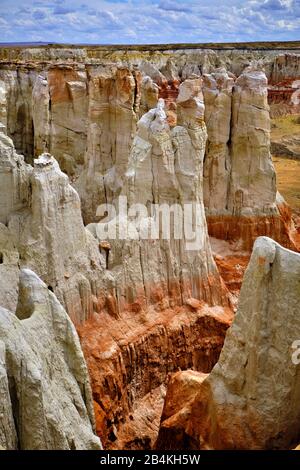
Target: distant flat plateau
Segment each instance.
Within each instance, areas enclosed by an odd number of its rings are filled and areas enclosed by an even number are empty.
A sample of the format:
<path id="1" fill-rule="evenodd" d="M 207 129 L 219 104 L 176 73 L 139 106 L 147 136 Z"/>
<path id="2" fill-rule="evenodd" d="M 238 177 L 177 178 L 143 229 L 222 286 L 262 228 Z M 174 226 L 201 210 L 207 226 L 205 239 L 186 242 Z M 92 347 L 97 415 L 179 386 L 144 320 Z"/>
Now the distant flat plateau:
<path id="1" fill-rule="evenodd" d="M 169 50 L 192 49 L 202 49 L 225 50 L 237 49 L 246 50 L 272 50 L 276 49 L 281 50 L 300 50 L 300 41 L 268 42 L 263 42 L 239 42 L 217 43 L 195 43 L 143 44 L 78 44 L 58 43 L 36 42 L 26 42 L 4 43 L 0 43 L 0 48 L 52 48 L 72 48 L 76 49 L 81 48 L 88 48 L 103 50 L 138 50 L 143 51 L 156 50 Z"/>

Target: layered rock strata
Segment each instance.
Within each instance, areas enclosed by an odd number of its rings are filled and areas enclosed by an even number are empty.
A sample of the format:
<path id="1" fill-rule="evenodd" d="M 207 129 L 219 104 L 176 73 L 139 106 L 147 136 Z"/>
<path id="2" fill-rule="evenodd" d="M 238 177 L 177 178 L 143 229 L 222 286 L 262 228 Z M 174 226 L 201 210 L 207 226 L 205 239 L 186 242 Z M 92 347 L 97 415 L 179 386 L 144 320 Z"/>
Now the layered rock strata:
<path id="1" fill-rule="evenodd" d="M 217 72 L 204 75 L 204 81 L 203 92 L 205 103 L 205 119 L 208 135 L 204 166 L 204 203 L 208 214 L 215 212 L 218 213 L 223 213 L 226 209 L 230 179 L 231 163 L 230 149 L 231 125 L 232 92 L 234 84 L 234 78 L 228 75 L 225 69 L 222 69 Z"/>
<path id="2" fill-rule="evenodd" d="M 82 98 L 88 87 L 89 73 L 103 68 L 110 69 L 112 64 L 118 64 L 122 67 L 136 67 L 146 76 L 150 76 L 160 88 L 160 96 L 173 102 L 178 92 L 179 81 L 189 78 L 194 74 L 199 75 L 212 72 L 219 67 L 224 67 L 237 76 L 241 74 L 244 68 L 254 63 L 264 70 L 270 83 L 270 94 L 269 98 L 271 109 L 276 114 L 280 108 L 289 114 L 297 104 L 292 98 L 291 85 L 300 78 L 299 54 L 299 45 L 289 50 L 286 44 L 281 49 L 272 44 L 275 49 L 265 47 L 261 49 L 248 44 L 242 52 L 239 48 L 226 49 L 200 46 L 165 50 L 159 46 L 155 48 L 135 48 L 95 47 L 60 47 L 10 48 L 0 47 L 0 76 L 7 84 L 9 107 L 9 133 L 14 136 L 17 151 L 29 156 L 34 146 L 32 119 L 32 111 L 35 106 L 30 99 L 35 86 L 35 81 L 39 75 L 47 80 L 48 71 L 52 74 L 51 85 L 55 97 L 59 82 L 63 85 L 61 97 L 69 103 L 74 100 L 75 108 L 69 107 L 70 117 L 69 123 L 73 122 L 75 127 L 67 126 L 69 131 L 65 128 L 66 124 L 55 111 L 54 138 L 60 146 L 59 141 L 66 150 L 66 158 L 77 155 L 82 162 L 78 150 L 83 143 L 84 127 L 76 117 L 79 108 L 87 110 Z M 71 153 L 65 145 L 66 137 L 70 140 Z M 77 133 L 77 146 L 72 145 Z M 57 149 L 47 149 L 55 154 Z M 42 93 L 44 99 L 47 90 Z"/>
<path id="3" fill-rule="evenodd" d="M 136 130 L 137 116 L 141 95 L 141 75 L 139 71 L 131 71 L 127 68 L 120 68 L 114 67 L 109 69 L 97 70 L 90 72 L 88 86 L 88 95 L 89 100 L 88 111 L 87 150 L 85 156 L 85 166 L 76 185 L 82 201 L 82 210 L 85 223 L 94 222 L 98 205 L 104 202 L 109 203 L 120 194 L 128 162 L 131 146 Z"/>
<path id="4" fill-rule="evenodd" d="M 8 450 L 52 450 L 80 449 L 84 450 L 101 449 L 100 439 L 93 433 L 94 419 L 91 391 L 87 369 L 76 331 L 67 314 L 54 295 L 47 287 L 31 270 L 21 270 L 18 303 L 16 314 L 0 307 L 0 385 L 1 409 L 0 446 Z"/>
<path id="5" fill-rule="evenodd" d="M 17 303 L 19 268 L 28 267 L 35 271 L 58 298 L 79 330 L 91 377 L 98 432 L 107 447 L 126 446 L 130 448 L 152 447 L 156 431 L 143 420 L 137 433 L 130 423 L 141 422 L 140 411 L 152 393 L 161 404 L 160 388 L 166 383 L 169 373 L 188 368 L 208 373 L 218 359 L 227 327 L 230 323 L 232 297 L 228 292 L 214 262 L 207 234 L 202 191 L 205 186 L 205 200 L 211 233 L 220 238 L 242 240 L 241 249 L 250 249 L 257 235 L 268 234 L 290 247 L 291 218 L 284 201 L 275 198 L 276 191 L 274 173 L 269 154 L 267 92 L 266 78 L 258 69 L 265 68 L 267 76 L 271 77 L 275 54 L 202 51 L 184 51 L 172 52 L 102 51 L 94 48 L 37 50 L 9 51 L 11 63 L 7 63 L 7 51 L 0 48 L 0 120 L 3 124 L 2 130 L 12 137 L 18 151 L 24 153 L 26 162 L 16 153 L 9 137 L 0 133 L 1 157 L 0 178 L 3 196 L 0 202 L 0 272 L 3 280 L 0 284 L 1 305 L 14 312 Z M 187 202 L 198 215 L 194 228 L 200 239 L 200 245 L 187 250 L 187 236 L 177 239 L 172 231 L 169 238 L 147 236 L 157 223 L 159 212 L 151 212 L 151 205 L 162 204 L 182 210 Z M 113 216 L 103 220 L 96 210 L 100 204 L 117 203 L 119 195 L 126 197 L 128 206 L 143 204 L 147 209 L 146 214 L 141 207 L 129 219 Z M 243 274 L 237 271 L 232 282 L 230 270 L 223 260 L 216 259 L 235 298 Z M 109 229 L 130 232 L 132 239 L 111 240 L 99 232 L 95 221 Z M 4 360 L 0 353 L 0 383 L 4 383 L 2 397 L 8 397 Z M 235 80 L 254 59 L 262 59 L 255 70 L 248 70 Z M 7 407 L 5 423 L 11 428 L 11 416 Z M 68 174 L 76 192 L 61 169 Z M 204 98 L 200 74 L 204 80 Z M 205 147 L 204 180 L 202 176 Z"/>
<path id="6" fill-rule="evenodd" d="M 230 305 L 228 293 L 219 275 L 210 250 L 202 200 L 202 164 L 206 138 L 200 80 L 190 80 L 182 88 L 178 103 L 180 114 L 179 125 L 171 132 L 168 126 L 162 102 L 142 118 L 133 145 L 124 179 L 124 195 L 128 194 L 128 202 L 180 203 L 191 202 L 193 207 L 199 206 L 196 223 L 200 231 L 201 246 L 186 252 L 185 243 L 194 240 L 159 239 L 155 240 L 111 241 L 111 251 L 107 265 L 92 234 L 84 228 L 81 217 L 79 197 L 53 157 L 46 152 L 35 160 L 33 167 L 25 163 L 23 158 L 16 153 L 10 138 L 1 133 L 1 156 L 3 160 L 2 183 L 9 198 L 1 213 L 1 269 L 5 280 L 1 285 L 2 304 L 14 311 L 18 296 L 18 278 L 20 266 L 34 269 L 45 282 L 49 291 L 53 290 L 63 302 L 71 318 L 79 327 L 92 381 L 98 431 L 108 445 L 115 441 L 118 429 L 128 417 L 135 403 L 165 382 L 169 372 L 184 367 L 193 367 L 207 371 L 215 364 L 221 349 L 226 329 L 231 321 L 230 310 L 220 307 L 211 310 L 199 299 L 204 299 L 211 305 Z M 154 218 L 146 216 L 141 224 L 132 225 L 136 233 L 149 222 L 154 223 Z M 166 356 L 167 364 L 160 370 L 157 360 L 158 350 Z M 198 348 L 193 346 L 189 339 L 191 329 L 197 338 Z M 126 339 L 126 331 L 131 320 L 133 336 Z M 189 159 L 185 161 L 184 150 L 189 148 Z M 149 165 L 154 168 L 149 185 Z M 135 350 L 136 361 L 127 353 Z M 140 356 L 145 357 L 145 364 L 140 365 Z M 175 346 L 169 348 L 169 341 Z"/>
<path id="7" fill-rule="evenodd" d="M 1 86 L 0 101 L 2 121 L 7 128 L 7 133 L 13 140 L 17 151 L 25 155 L 25 159 L 30 163 L 44 151 L 55 155 L 62 169 L 71 177 L 80 174 L 84 168 L 90 176 L 93 172 L 107 178 L 106 172 L 116 166 L 116 172 L 123 171 L 127 164 L 130 146 L 135 130 L 136 119 L 135 112 L 139 108 L 141 75 L 127 67 L 109 65 L 105 67 L 89 67 L 83 64 L 70 65 L 64 64 L 26 69 L 27 66 L 0 70 Z"/>
<path id="8" fill-rule="evenodd" d="M 157 447 L 166 449 L 171 448 L 255 449 L 286 449 L 296 445 L 299 441 L 300 432 L 299 385 L 299 361 L 295 359 L 295 342 L 300 336 L 299 309 L 300 293 L 299 289 L 300 255 L 285 249 L 269 238 L 259 237 L 255 243 L 249 266 L 246 271 L 240 296 L 238 311 L 229 330 L 218 362 L 209 375 L 201 374 L 196 376 L 196 385 L 193 386 L 193 373 L 186 372 L 173 377 L 167 397 Z"/>

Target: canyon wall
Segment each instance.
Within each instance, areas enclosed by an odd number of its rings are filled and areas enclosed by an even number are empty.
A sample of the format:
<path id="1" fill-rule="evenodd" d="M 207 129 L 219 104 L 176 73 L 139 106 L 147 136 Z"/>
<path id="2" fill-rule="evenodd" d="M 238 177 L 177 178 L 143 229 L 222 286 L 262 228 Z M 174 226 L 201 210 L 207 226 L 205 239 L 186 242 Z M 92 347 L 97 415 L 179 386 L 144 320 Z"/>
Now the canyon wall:
<path id="1" fill-rule="evenodd" d="M 39 47 L 35 48 L 0 48 L 0 100 L 7 103 L 9 111 L 6 117 L 9 135 L 13 138 L 18 151 L 31 158 L 34 148 L 36 156 L 46 150 L 55 155 L 64 169 L 71 173 L 75 171 L 75 167 L 83 164 L 90 124 L 93 120 L 100 127 L 96 113 L 104 114 L 113 111 L 115 104 L 121 104 L 124 109 L 133 105 L 134 110 L 138 111 L 141 76 L 151 78 L 153 86 L 149 81 L 143 82 L 142 105 L 144 112 L 155 106 L 156 102 L 155 97 L 157 91 L 168 105 L 176 100 L 179 83 L 189 77 L 213 73 L 216 69 L 223 67 L 236 76 L 240 75 L 246 67 L 251 65 L 265 71 L 269 84 L 269 104 L 273 110 L 273 101 L 276 108 L 287 108 L 287 112 L 293 112 L 293 107 L 297 105 L 297 81 L 300 77 L 299 49 L 289 50 L 244 48 L 246 50 L 232 49 L 194 49 L 160 50 L 132 49 L 91 47 L 73 48 Z M 281 89 L 285 81 L 291 82 L 286 95 L 275 98 L 276 87 Z M 132 69 L 131 74 L 117 70 Z M 131 88 L 134 96 L 126 98 Z M 295 93 L 294 98 L 289 91 L 292 87 Z M 112 144 L 108 138 L 107 151 Z M 105 125 L 112 129 L 113 123 Z"/>
<path id="2" fill-rule="evenodd" d="M 105 223 L 110 234 L 115 228 L 131 233 L 131 239 L 106 240 L 110 243 L 109 268 L 118 285 L 119 299 L 123 299 L 119 315 L 115 321 L 102 315 L 80 327 L 79 332 L 91 372 L 99 434 L 106 446 L 124 445 L 128 446 L 149 440 L 149 429 L 144 436 L 137 437 L 134 433 L 120 437 L 125 419 L 139 401 L 165 383 L 169 373 L 190 364 L 198 370 L 210 370 L 218 357 L 226 329 L 231 321 L 230 296 L 217 270 L 210 248 L 203 205 L 202 168 L 207 134 L 204 122 L 204 107 L 200 79 L 186 81 L 181 84 L 177 101 L 178 125 L 171 130 L 168 125 L 163 99 L 159 99 L 157 107 L 144 114 L 138 123 L 136 136 L 133 141 L 121 196 L 126 197 L 131 208 L 135 203 L 139 216 L 128 220 L 119 214 Z M 170 229 L 170 237 L 158 236 L 154 238 L 150 236 L 151 229 L 155 232 L 160 215 L 157 207 L 152 206 L 153 212 L 146 210 L 152 204 L 160 204 L 180 212 L 185 202 L 189 205 L 196 221 L 194 238 L 187 238 L 181 223 Z M 96 224 L 89 224 L 87 228 L 103 242 L 104 233 L 100 238 Z M 174 232 L 181 229 L 183 236 L 176 238 Z M 102 354 L 103 343 L 108 345 Z M 215 311 L 213 305 L 219 306 Z"/>
<path id="3" fill-rule="evenodd" d="M 2 188 L 6 198 L 1 213 L 1 304 L 12 311 L 16 308 L 19 292 L 19 269 L 24 268 L 34 270 L 61 301 L 79 330 L 91 375 L 98 432 L 104 439 L 105 444 L 110 445 L 115 441 L 120 427 L 131 411 L 136 401 L 164 384 L 169 373 L 183 367 L 193 367 L 206 371 L 211 369 L 219 355 L 226 330 L 231 320 L 230 297 L 217 269 L 210 249 L 204 211 L 202 191 L 202 167 L 207 134 L 203 118 L 204 109 L 200 79 L 187 81 L 182 87 L 178 100 L 179 116 L 178 125 L 171 131 L 167 122 L 163 101 L 141 118 L 134 138 L 124 179 L 123 194 L 127 196 L 129 203 L 142 202 L 166 203 L 189 202 L 195 212 L 197 244 L 187 251 L 185 245 L 195 241 L 189 238 L 179 239 L 170 238 L 144 239 L 140 231 L 155 224 L 155 214 L 130 224 L 139 236 L 133 240 L 112 240 L 108 265 L 101 250 L 104 240 L 93 236 L 93 224 L 86 229 L 83 224 L 79 197 L 55 159 L 48 153 L 44 153 L 30 165 L 15 150 L 12 140 L 2 132 L 0 138 Z M 167 358 L 167 365 L 156 370 L 158 350 Z M 199 338 L 197 347 L 193 346 L 192 337 Z M 184 148 L 189 148 L 188 159 L 184 158 Z M 141 359 L 145 354 L 147 367 L 143 367 Z M 132 322 L 132 331 L 128 338 L 128 325 Z M 107 224 L 123 223 L 117 218 Z M 128 354 L 128 349 L 136 356 L 136 361 Z M 149 165 L 154 169 L 149 175 Z"/>
<path id="4" fill-rule="evenodd" d="M 164 308 L 159 312 L 150 307 L 146 310 L 121 314 L 116 320 L 104 311 L 78 328 L 82 346 L 90 372 L 96 418 L 97 432 L 106 449 L 153 449 L 158 433 L 159 419 L 161 414 L 164 394 L 160 389 L 167 381 L 171 373 L 189 368 L 205 372 L 209 372 L 217 361 L 221 351 L 226 331 L 232 319 L 232 311 L 219 307 L 210 307 L 200 302 L 180 307 Z M 143 427 L 140 427 L 139 416 L 140 406 L 145 417 L 150 415 Z M 162 397 L 162 401 L 158 403 L 156 397 L 158 393 Z M 155 397 L 151 403 L 151 396 Z"/>

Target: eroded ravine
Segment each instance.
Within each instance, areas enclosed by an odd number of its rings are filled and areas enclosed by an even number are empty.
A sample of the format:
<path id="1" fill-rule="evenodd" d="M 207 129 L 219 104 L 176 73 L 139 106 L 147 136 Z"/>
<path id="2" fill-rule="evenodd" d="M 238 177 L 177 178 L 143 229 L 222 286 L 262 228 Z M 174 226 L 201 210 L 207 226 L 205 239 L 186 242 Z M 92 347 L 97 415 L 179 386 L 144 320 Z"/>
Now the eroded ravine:
<path id="1" fill-rule="evenodd" d="M 125 314 L 115 320 L 107 315 L 101 314 L 93 321 L 88 321 L 78 329 L 90 374 L 96 415 L 97 429 L 105 448 L 124 448 L 152 446 L 157 436 L 156 431 L 152 429 L 152 420 L 159 422 L 163 401 L 158 389 L 167 382 L 169 374 L 179 370 L 192 369 L 208 373 L 217 361 L 222 347 L 226 331 L 232 319 L 232 313 L 229 308 L 211 307 L 199 303 L 198 308 L 185 307 L 166 310 L 161 312 L 149 311 L 141 315 Z M 148 427 L 144 424 L 140 430 L 139 425 L 128 427 L 128 420 L 135 422 L 135 416 L 140 414 L 139 408 L 154 394 L 156 397 L 151 406 L 157 409 Z"/>

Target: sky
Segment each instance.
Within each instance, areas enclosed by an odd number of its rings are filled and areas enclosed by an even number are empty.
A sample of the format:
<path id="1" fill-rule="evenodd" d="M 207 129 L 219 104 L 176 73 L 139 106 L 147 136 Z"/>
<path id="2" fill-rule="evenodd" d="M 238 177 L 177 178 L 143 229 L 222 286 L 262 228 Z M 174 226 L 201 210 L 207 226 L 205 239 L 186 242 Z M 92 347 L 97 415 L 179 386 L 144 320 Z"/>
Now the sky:
<path id="1" fill-rule="evenodd" d="M 109 44 L 141 44 L 216 42 L 270 41 L 300 40 L 300 0 L 153 0 L 12 0 L 0 0 L 0 42 L 43 42 Z"/>

